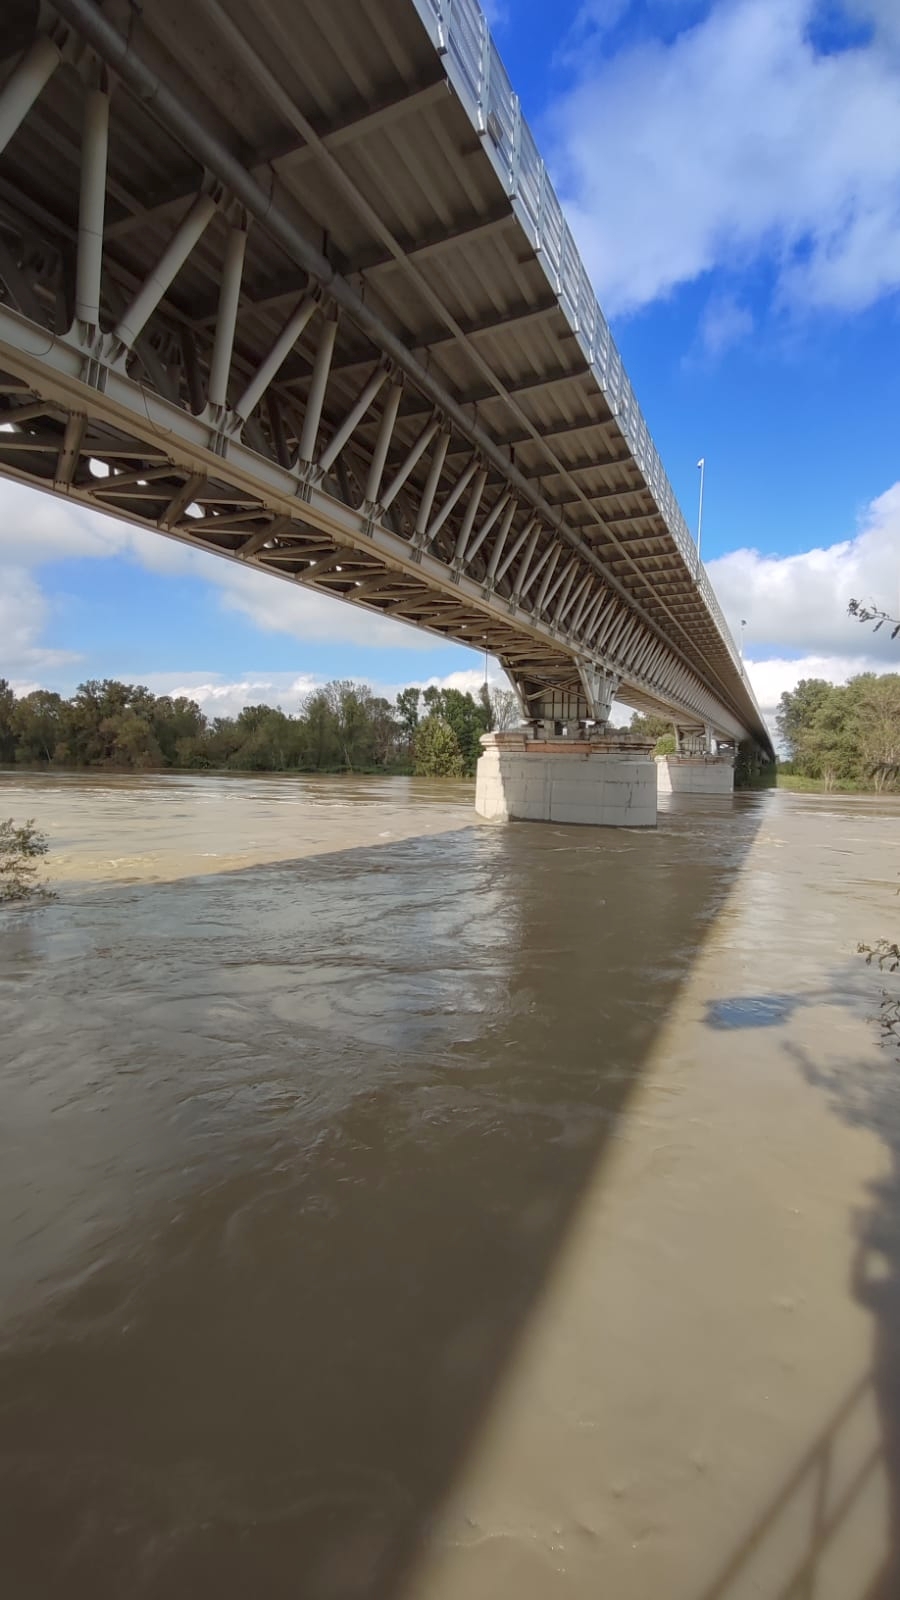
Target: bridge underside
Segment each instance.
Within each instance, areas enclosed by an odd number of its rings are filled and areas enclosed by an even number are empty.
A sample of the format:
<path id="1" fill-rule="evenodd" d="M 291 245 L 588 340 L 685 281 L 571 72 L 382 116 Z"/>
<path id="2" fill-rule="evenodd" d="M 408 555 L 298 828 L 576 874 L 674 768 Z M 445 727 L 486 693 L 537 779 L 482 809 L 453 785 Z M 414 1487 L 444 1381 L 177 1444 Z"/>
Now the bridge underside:
<path id="1" fill-rule="evenodd" d="M 372 0 L 345 35 L 333 4 L 264 0 L 253 7 L 253 33 L 237 0 L 146 0 L 142 9 L 83 0 L 11 5 L 0 77 L 0 472 L 292 582 L 492 653 L 505 665 L 533 718 L 604 720 L 610 696 L 768 747 L 764 725 L 579 263 L 581 300 L 573 307 L 563 222 L 549 268 L 550 185 L 541 187 L 539 239 L 523 213 L 524 176 L 503 180 L 504 107 L 495 64 L 490 115 L 473 112 L 413 0 Z"/>

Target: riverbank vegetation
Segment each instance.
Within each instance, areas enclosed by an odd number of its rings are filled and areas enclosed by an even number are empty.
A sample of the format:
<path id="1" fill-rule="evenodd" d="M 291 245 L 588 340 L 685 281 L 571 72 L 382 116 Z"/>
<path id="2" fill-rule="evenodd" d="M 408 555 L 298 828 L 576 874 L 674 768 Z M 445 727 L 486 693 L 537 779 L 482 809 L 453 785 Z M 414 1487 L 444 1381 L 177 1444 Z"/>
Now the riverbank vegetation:
<path id="1" fill-rule="evenodd" d="M 0 820 L 0 904 L 29 900 L 50 898 L 50 891 L 38 879 L 38 863 L 48 850 L 48 839 L 35 827 L 33 819 L 17 826 L 13 818 Z"/>
<path id="2" fill-rule="evenodd" d="M 413 686 L 401 690 L 394 702 L 375 694 L 368 685 L 347 680 L 333 681 L 307 695 L 293 714 L 267 705 L 246 706 L 236 717 L 207 717 L 196 702 L 187 697 L 156 696 L 148 688 L 107 679 L 84 682 L 69 699 L 42 688 L 20 697 L 0 678 L 0 764 L 128 770 L 191 769 L 334 772 L 349 771 L 415 772 L 427 776 L 460 776 L 474 773 L 482 732 L 510 726 L 519 719 L 518 703 L 512 691 L 483 689 L 477 697 L 457 689 Z"/>
<path id="3" fill-rule="evenodd" d="M 900 674 L 875 675 L 867 672 L 838 687 L 822 679 L 802 679 L 794 691 L 783 693 L 775 721 L 788 758 L 779 768 L 779 784 L 787 787 L 880 792 L 900 789 Z"/>

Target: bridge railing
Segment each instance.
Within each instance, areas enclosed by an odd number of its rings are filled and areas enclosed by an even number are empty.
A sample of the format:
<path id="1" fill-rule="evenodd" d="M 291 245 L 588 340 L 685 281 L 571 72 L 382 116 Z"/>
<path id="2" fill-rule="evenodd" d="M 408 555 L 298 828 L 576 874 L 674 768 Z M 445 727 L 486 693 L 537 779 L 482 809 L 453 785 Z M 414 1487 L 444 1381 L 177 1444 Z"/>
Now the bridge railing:
<path id="1" fill-rule="evenodd" d="M 439 52 L 446 58 L 447 73 L 487 151 L 598 384 L 642 472 L 665 523 L 697 585 L 738 672 L 743 676 L 742 661 L 644 418 L 547 171 L 477 0 L 414 0 Z"/>

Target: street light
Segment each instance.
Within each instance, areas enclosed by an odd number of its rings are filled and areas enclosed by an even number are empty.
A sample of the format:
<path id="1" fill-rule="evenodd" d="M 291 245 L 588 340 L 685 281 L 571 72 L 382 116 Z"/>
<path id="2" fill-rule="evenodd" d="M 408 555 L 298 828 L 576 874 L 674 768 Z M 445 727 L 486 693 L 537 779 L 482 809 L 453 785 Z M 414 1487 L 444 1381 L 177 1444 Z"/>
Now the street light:
<path id="1" fill-rule="evenodd" d="M 741 619 L 740 624 L 740 644 L 739 651 L 741 663 L 743 662 L 744 656 L 744 631 L 747 625 L 746 619 Z"/>
<path id="2" fill-rule="evenodd" d="M 702 527 L 703 501 L 705 468 L 705 458 L 700 458 L 697 464 L 700 474 L 699 502 L 698 517 L 697 546 L 698 564 L 700 559 L 701 551 Z"/>

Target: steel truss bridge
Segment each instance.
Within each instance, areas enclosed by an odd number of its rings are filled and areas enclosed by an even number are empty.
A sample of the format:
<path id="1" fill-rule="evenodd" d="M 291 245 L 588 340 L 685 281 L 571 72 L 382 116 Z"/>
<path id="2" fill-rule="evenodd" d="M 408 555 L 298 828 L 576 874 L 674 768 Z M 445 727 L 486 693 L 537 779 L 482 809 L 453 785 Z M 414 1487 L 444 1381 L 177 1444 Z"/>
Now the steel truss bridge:
<path id="1" fill-rule="evenodd" d="M 0 473 L 500 658 L 533 719 L 605 719 L 611 697 L 770 751 L 769 737 L 736 649 L 645 424 L 520 106 L 475 0 L 319 0 L 4 0 L 0 69 Z"/>

